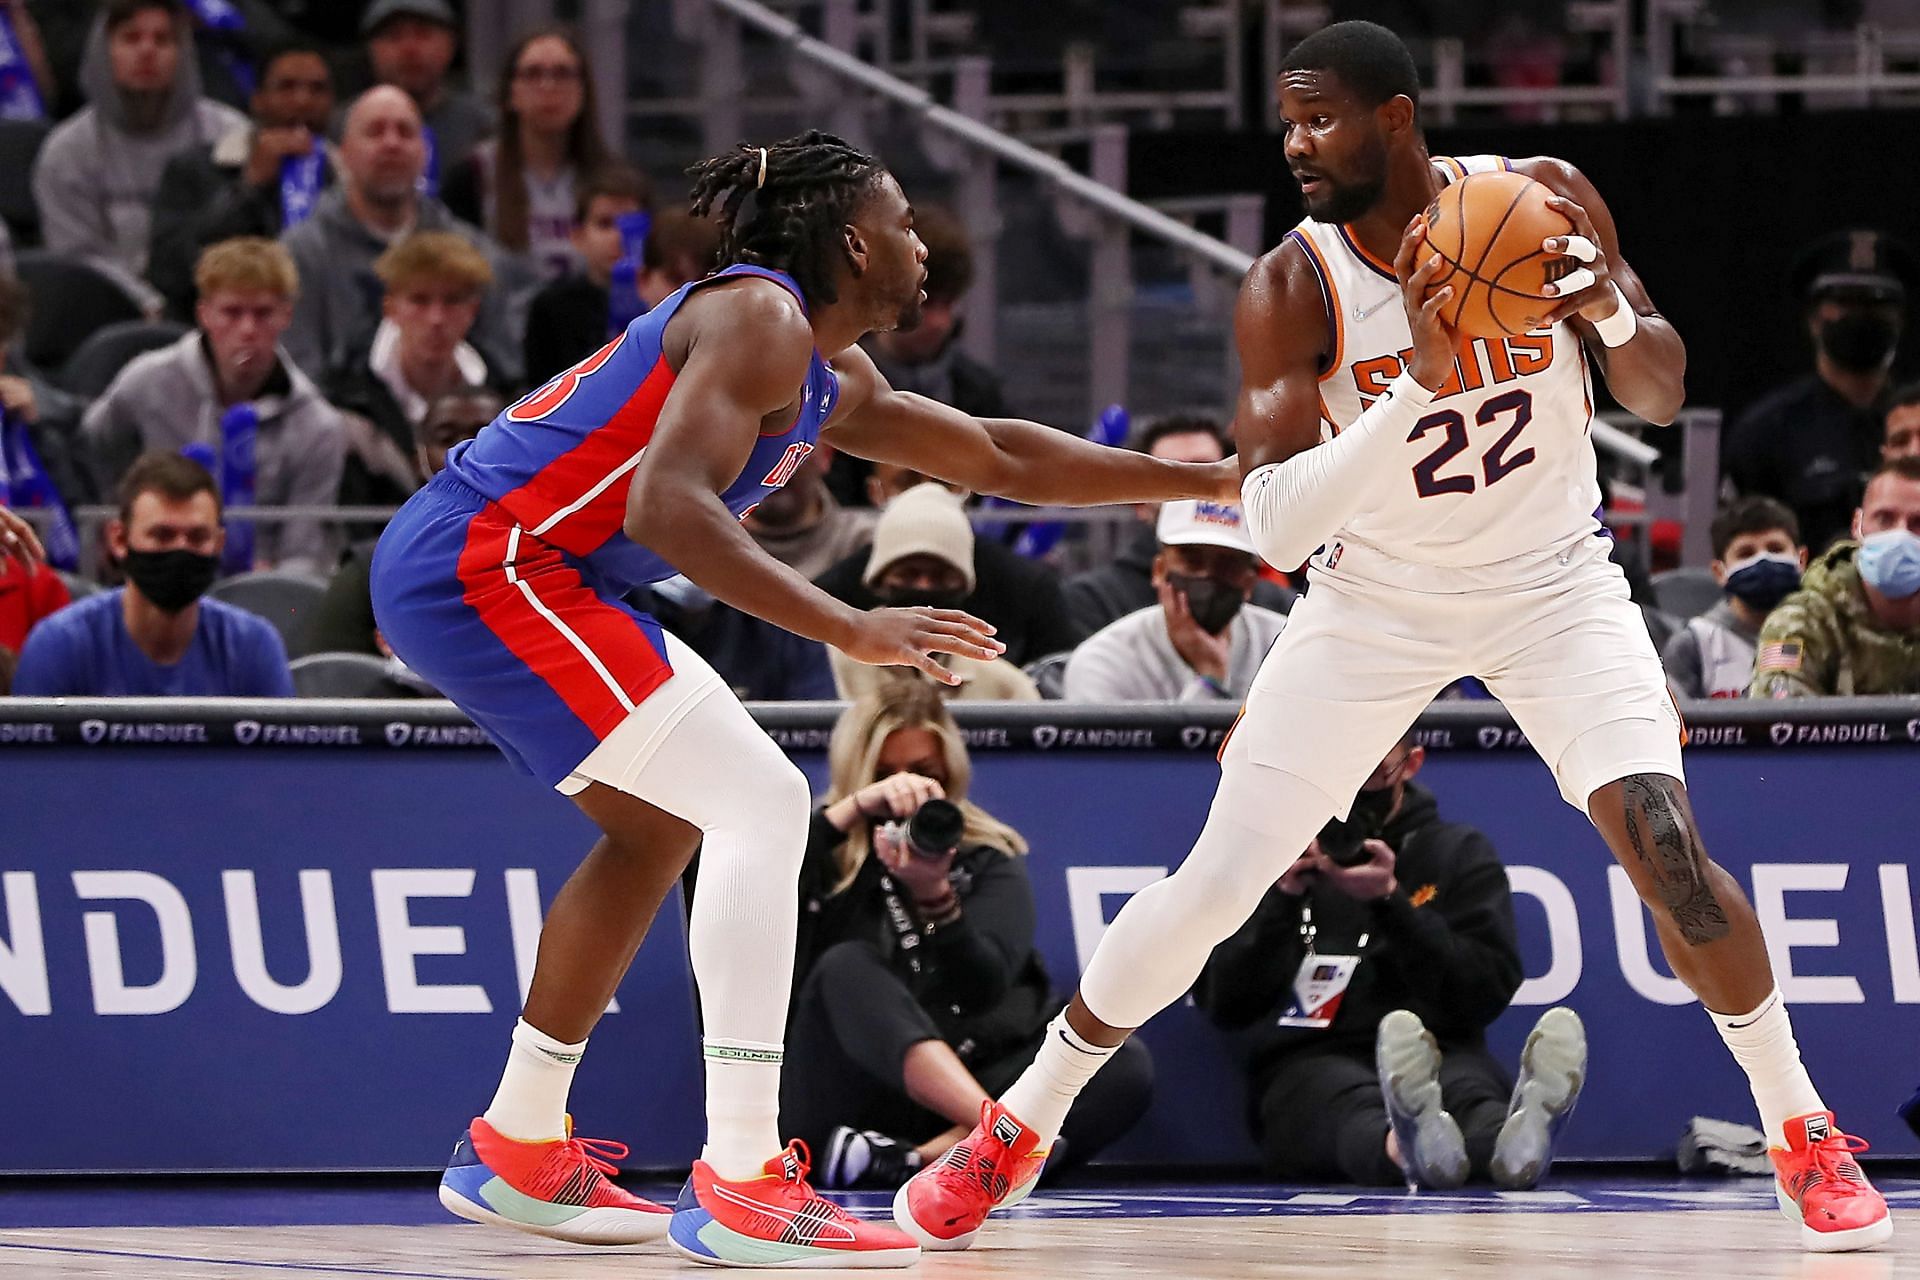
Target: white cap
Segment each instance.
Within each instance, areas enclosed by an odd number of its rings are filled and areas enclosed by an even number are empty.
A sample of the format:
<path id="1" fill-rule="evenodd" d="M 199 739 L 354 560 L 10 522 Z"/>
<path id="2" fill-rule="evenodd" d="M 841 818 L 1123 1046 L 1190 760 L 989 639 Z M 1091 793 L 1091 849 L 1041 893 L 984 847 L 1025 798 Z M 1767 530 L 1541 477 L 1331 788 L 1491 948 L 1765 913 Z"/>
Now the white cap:
<path id="1" fill-rule="evenodd" d="M 1159 513 L 1156 532 L 1160 545 L 1205 545 L 1222 547 L 1254 555 L 1256 550 L 1246 529 L 1242 511 L 1238 504 L 1191 500 L 1163 502 Z"/>

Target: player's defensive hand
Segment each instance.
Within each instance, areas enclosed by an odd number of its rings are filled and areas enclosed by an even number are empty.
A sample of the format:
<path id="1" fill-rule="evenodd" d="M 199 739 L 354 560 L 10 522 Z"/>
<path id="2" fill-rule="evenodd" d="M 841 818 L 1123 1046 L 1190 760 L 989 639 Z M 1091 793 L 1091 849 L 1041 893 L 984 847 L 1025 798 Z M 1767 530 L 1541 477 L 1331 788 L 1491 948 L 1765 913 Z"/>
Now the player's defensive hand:
<path id="1" fill-rule="evenodd" d="M 1577 314 L 1591 322 L 1603 321 L 1622 304 L 1616 293 L 1609 263 L 1587 212 L 1575 201 L 1558 195 L 1548 198 L 1548 205 L 1568 218 L 1575 227 L 1571 235 L 1548 237 L 1541 245 L 1546 252 L 1564 255 L 1569 261 L 1569 273 L 1545 287 L 1549 296 L 1562 299 L 1543 319 L 1543 324 L 1554 324 Z"/>
<path id="2" fill-rule="evenodd" d="M 46 553 L 32 525 L 10 510 L 0 506 L 0 562 L 10 557 L 19 559 L 24 564 L 46 561 Z"/>
<path id="3" fill-rule="evenodd" d="M 922 607 L 875 609 L 859 616 L 853 635 L 841 648 L 851 658 L 870 665 L 899 665 L 915 667 L 941 683 L 958 686 L 961 677 L 941 665 L 934 655 L 945 652 L 990 662 L 1005 653 L 1005 645 L 992 638 L 996 628 L 963 611 Z"/>
<path id="4" fill-rule="evenodd" d="M 1441 310 L 1455 297 L 1452 285 L 1428 292 L 1430 285 L 1443 269 L 1443 259 L 1436 253 L 1429 252 L 1423 261 L 1416 261 L 1425 243 L 1426 221 L 1424 213 L 1409 223 L 1395 260 L 1395 272 L 1403 291 L 1403 301 L 1414 342 L 1414 354 L 1407 372 L 1429 391 L 1437 391 L 1452 371 L 1456 355 L 1457 340 L 1455 334 L 1441 319 Z"/>

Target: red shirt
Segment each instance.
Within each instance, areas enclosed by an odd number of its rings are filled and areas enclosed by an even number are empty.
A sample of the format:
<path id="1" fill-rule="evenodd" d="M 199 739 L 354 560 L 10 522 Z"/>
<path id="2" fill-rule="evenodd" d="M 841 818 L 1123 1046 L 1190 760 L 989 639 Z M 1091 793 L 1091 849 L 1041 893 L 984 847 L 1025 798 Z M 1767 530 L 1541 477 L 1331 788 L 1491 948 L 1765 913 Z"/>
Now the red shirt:
<path id="1" fill-rule="evenodd" d="M 27 567 L 13 557 L 0 557 L 0 647 L 18 654 L 31 627 L 42 618 L 69 604 L 72 597 L 65 583 L 56 572 L 44 565 L 37 564 Z"/>

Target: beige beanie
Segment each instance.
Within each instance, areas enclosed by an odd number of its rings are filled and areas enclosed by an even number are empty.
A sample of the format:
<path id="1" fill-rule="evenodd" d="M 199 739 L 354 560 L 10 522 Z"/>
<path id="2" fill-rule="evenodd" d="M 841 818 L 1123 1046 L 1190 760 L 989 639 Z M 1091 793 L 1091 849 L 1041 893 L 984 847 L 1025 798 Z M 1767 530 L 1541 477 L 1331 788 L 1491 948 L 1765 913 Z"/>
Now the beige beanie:
<path id="1" fill-rule="evenodd" d="M 956 567 L 963 574 L 969 594 L 976 587 L 973 564 L 974 534 L 960 498 L 938 483 L 919 483 L 894 498 L 881 513 L 874 530 L 871 552 L 862 580 L 870 587 L 886 568 L 901 559 L 918 554 L 931 555 Z"/>

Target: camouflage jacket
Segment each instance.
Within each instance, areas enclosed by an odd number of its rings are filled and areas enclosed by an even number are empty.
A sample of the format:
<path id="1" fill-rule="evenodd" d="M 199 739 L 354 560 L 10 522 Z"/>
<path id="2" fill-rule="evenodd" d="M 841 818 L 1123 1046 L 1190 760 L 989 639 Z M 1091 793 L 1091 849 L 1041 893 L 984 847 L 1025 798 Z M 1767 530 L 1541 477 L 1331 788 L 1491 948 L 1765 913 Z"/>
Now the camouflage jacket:
<path id="1" fill-rule="evenodd" d="M 1841 542 L 1816 560 L 1807 571 L 1801 589 L 1781 603 L 1767 618 L 1760 635 L 1750 696 L 1779 698 L 1822 695 L 1870 695 L 1920 692 L 1920 634 L 1882 630 L 1870 612 L 1855 562 L 1858 543 Z"/>

